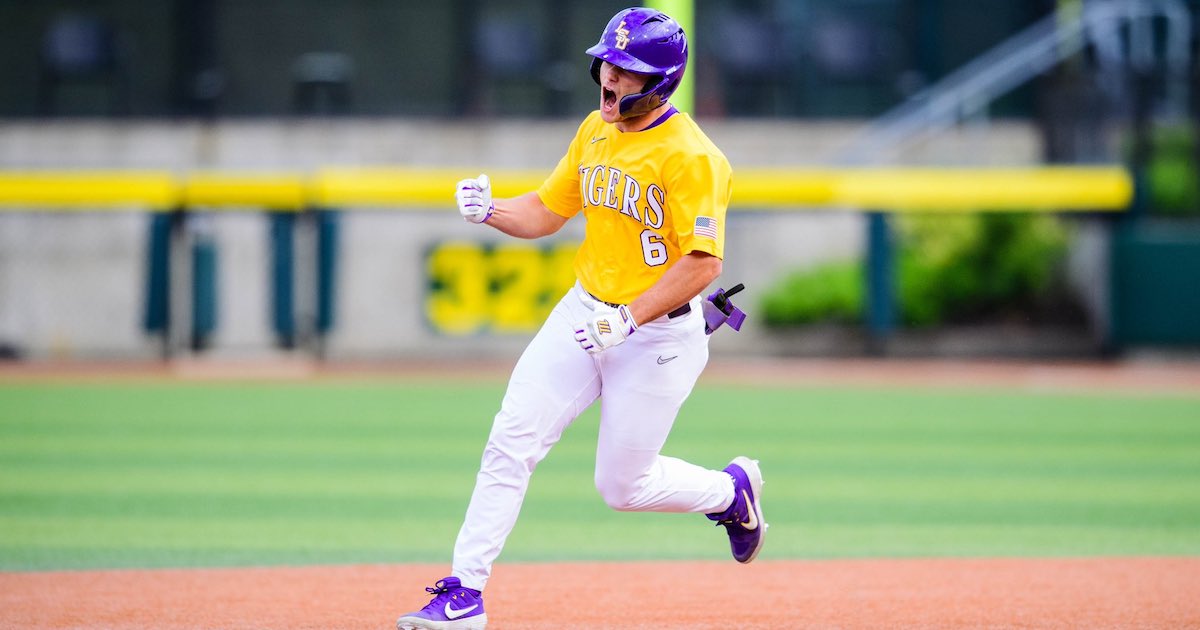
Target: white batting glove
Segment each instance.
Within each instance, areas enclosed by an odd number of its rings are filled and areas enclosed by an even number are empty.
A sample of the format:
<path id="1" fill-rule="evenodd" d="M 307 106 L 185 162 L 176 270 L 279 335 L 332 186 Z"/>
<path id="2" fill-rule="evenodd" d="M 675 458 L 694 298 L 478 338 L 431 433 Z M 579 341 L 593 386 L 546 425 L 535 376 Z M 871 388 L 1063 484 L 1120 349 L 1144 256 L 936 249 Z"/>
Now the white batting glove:
<path id="1" fill-rule="evenodd" d="M 481 174 L 478 178 L 470 178 L 462 180 L 457 184 L 455 194 L 458 207 L 460 213 L 466 221 L 477 224 L 485 222 L 492 216 L 494 209 L 489 177 L 485 174 Z"/>
<path id="2" fill-rule="evenodd" d="M 624 304 L 614 309 L 607 307 L 597 308 L 592 317 L 575 325 L 575 339 L 580 344 L 581 348 L 592 354 L 597 354 L 609 348 L 619 345 L 624 342 L 629 335 L 636 331 L 638 327 L 628 309 Z"/>

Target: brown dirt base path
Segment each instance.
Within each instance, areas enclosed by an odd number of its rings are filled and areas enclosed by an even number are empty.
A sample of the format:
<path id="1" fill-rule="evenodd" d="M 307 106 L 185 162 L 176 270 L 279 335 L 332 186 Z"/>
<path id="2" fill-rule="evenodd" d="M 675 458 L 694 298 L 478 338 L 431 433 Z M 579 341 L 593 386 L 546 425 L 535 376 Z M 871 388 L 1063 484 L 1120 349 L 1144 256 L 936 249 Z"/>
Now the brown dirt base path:
<path id="1" fill-rule="evenodd" d="M 730 562 L 670 562 L 535 564 L 500 564 L 486 592 L 489 630 L 603 628 L 1200 628 L 1200 557 L 1175 558 L 999 559 L 760 561 L 746 567 Z M 389 629 L 398 615 L 421 606 L 429 599 L 422 589 L 446 571 L 442 565 L 375 565 L 332 567 L 18 573 L 0 573 L 0 627 L 60 629 Z"/>

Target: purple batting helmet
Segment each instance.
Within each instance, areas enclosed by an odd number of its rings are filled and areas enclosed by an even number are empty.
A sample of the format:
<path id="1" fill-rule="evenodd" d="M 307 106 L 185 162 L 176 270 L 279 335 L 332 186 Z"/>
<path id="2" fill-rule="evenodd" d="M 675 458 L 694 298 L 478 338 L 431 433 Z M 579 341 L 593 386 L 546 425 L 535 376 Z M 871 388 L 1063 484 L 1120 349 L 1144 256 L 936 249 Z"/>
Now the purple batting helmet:
<path id="1" fill-rule="evenodd" d="M 620 101 L 619 110 L 622 116 L 638 115 L 652 110 L 668 100 L 680 84 L 687 64 L 688 49 L 686 36 L 682 28 L 674 19 L 655 9 L 635 7 L 619 11 L 607 24 L 598 43 L 585 51 L 594 58 L 590 68 L 593 79 L 599 84 L 601 63 L 605 61 L 628 71 L 653 75 L 641 93 L 626 96 Z"/>

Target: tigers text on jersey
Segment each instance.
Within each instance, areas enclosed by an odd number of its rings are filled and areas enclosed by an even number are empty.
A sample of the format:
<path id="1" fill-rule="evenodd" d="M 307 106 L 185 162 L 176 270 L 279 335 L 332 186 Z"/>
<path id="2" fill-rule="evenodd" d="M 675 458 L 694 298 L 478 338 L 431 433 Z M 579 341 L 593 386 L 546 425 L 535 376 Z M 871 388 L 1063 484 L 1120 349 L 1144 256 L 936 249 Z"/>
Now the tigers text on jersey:
<path id="1" fill-rule="evenodd" d="M 582 286 L 591 294 L 607 302 L 627 304 L 653 285 L 671 265 L 689 252 L 700 251 L 722 258 L 726 210 L 731 196 L 731 168 L 728 161 L 686 113 L 676 113 L 661 124 L 639 132 L 620 132 L 614 125 L 603 122 L 598 111 L 585 118 L 564 157 L 536 193 L 549 210 L 568 218 L 583 210 L 587 222 L 585 238 L 575 260 L 575 272 Z"/>

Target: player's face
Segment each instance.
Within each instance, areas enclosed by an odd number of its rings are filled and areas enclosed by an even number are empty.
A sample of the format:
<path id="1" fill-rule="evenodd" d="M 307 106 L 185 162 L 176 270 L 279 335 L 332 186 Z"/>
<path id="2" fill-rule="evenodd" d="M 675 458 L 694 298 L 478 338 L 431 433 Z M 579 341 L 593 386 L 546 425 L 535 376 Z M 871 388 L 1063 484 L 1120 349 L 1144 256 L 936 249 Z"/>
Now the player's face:
<path id="1" fill-rule="evenodd" d="M 642 92 L 650 75 L 624 70 L 606 61 L 601 64 L 600 74 L 601 96 L 600 109 L 602 118 L 605 122 L 614 123 L 622 120 L 619 104 L 623 97 Z"/>

